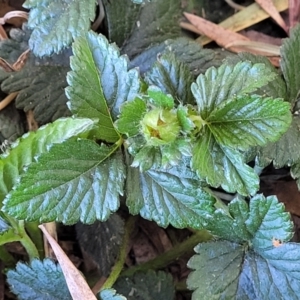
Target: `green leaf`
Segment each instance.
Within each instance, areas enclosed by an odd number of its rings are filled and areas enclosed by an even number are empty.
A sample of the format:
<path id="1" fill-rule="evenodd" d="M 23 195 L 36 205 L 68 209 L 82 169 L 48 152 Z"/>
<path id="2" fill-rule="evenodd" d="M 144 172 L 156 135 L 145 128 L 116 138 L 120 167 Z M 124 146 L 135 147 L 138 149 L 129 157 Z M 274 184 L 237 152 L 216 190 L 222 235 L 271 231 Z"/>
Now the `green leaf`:
<path id="1" fill-rule="evenodd" d="M 231 201 L 229 205 L 228 204 L 229 215 L 220 210 L 216 210 L 213 220 L 209 226 L 209 229 L 216 235 L 222 238 L 241 243 L 247 241 L 255 251 L 262 251 L 273 246 L 274 239 L 283 242 L 289 241 L 293 235 L 293 225 L 290 219 L 289 213 L 285 212 L 283 204 L 278 202 L 277 196 L 270 196 L 266 198 L 262 195 L 257 195 L 251 199 L 249 206 L 243 199 L 237 198 Z"/>
<path id="2" fill-rule="evenodd" d="M 160 227 L 167 227 L 169 224 L 177 228 L 193 227 L 194 228 L 202 228 L 207 225 L 207 221 L 214 209 L 215 199 L 207 188 L 201 187 L 198 180 L 191 179 L 185 172 L 184 168 L 180 169 L 172 168 L 168 170 L 152 170 L 142 173 L 132 167 L 128 169 L 126 188 L 127 190 L 127 205 L 131 214 L 140 214 L 143 218 L 155 221 Z"/>
<path id="3" fill-rule="evenodd" d="M 192 84 L 191 88 L 197 104 L 200 113 L 203 120 L 206 120 L 209 116 L 223 101 L 234 98 L 239 95 L 253 92 L 275 78 L 276 74 L 263 64 L 253 64 L 247 61 L 248 62 L 240 62 L 233 66 L 232 66 L 227 63 L 223 64 L 217 69 L 214 67 L 208 69 L 205 74 L 199 75 L 195 83 Z"/>
<path id="4" fill-rule="evenodd" d="M 299 117 L 295 115 L 292 120 L 292 122 L 289 128 L 277 142 L 268 144 L 264 147 L 258 149 L 258 165 L 264 167 L 268 165 L 272 162 L 275 168 L 281 168 L 285 166 L 291 166 L 295 164 L 300 158 L 299 144 L 300 138 L 300 121 Z"/>
<path id="5" fill-rule="evenodd" d="M 238 291 L 235 299 L 267 299 L 287 299 L 295 300 L 299 299 L 300 269 L 299 258 L 300 260 L 300 249 L 299 244 L 292 243 L 288 243 L 280 246 L 271 248 L 261 256 L 251 251 L 247 253 L 244 259 L 243 269 L 240 275 L 240 279 Z"/>
<path id="6" fill-rule="evenodd" d="M 17 234 L 14 228 L 9 228 L 9 229 L 3 232 L 1 232 L 0 237 L 0 246 L 10 243 L 15 242 L 19 242 L 21 240 L 21 236 Z"/>
<path id="7" fill-rule="evenodd" d="M 140 10 L 140 6 L 136 5 L 130 0 L 113 0 L 115 1 L 104 0 L 103 4 L 105 11 L 105 17 L 104 21 L 108 32 L 108 39 L 117 44 L 120 48 L 122 45 L 130 35 L 137 20 Z M 119 22 L 122 20 L 122 23 Z"/>
<path id="8" fill-rule="evenodd" d="M 236 150 L 230 149 L 218 144 L 212 133 L 205 127 L 204 130 L 194 146 L 192 159 L 191 163 L 192 169 L 196 171 L 199 177 L 205 179 L 209 185 L 216 187 L 220 186 L 228 192 L 232 193 L 237 192 L 242 195 L 254 195 L 257 191 L 259 187 L 259 177 L 251 167 L 244 163 L 242 155 L 238 152 Z"/>
<path id="9" fill-rule="evenodd" d="M 47 151 L 47 149 L 55 143 L 60 143 L 74 136 L 85 137 L 94 126 L 95 122 L 91 119 L 77 118 L 66 118 L 64 119 L 59 119 L 53 123 L 39 128 L 36 132 L 31 132 L 26 134 L 14 143 L 10 152 L 1 156 L 0 165 L 0 203 L 2 203 L 3 199 L 18 181 L 19 176 L 23 171 L 24 167 L 29 165 L 34 159 L 42 153 Z"/>
<path id="10" fill-rule="evenodd" d="M 112 156 L 119 146 L 109 147 L 102 145 L 100 146 L 91 140 L 79 139 L 76 140 L 72 139 L 59 144 L 55 144 L 48 152 L 44 153 L 39 157 L 37 162 L 30 165 L 22 177 L 20 181 L 8 195 L 4 201 L 4 205 L 3 210 L 15 217 L 23 220 L 32 221 L 48 222 L 55 221 L 62 222 L 66 224 L 73 224 L 79 221 L 90 224 L 97 220 L 106 221 L 110 214 L 118 209 L 119 205 L 119 195 L 123 195 L 123 187 L 125 176 L 125 168 L 122 158 L 122 154 L 119 152 Z"/>
<path id="11" fill-rule="evenodd" d="M 71 112 L 78 116 L 93 118 L 99 118 L 99 128 L 95 133 L 97 138 L 110 142 L 114 142 L 118 140 L 119 136 L 114 127 L 113 122 L 119 114 L 121 104 L 127 101 L 133 100 L 136 96 L 140 87 L 139 76 L 137 70 L 133 70 L 127 71 L 127 62 L 126 57 L 120 56 L 119 51 L 116 46 L 108 43 L 107 39 L 103 36 L 90 31 L 86 35 L 79 38 L 74 42 L 73 47 L 74 55 L 71 59 L 71 65 L 72 71 L 68 73 L 67 80 L 70 86 L 66 90 L 66 94 L 70 101 L 69 105 Z"/>
<path id="12" fill-rule="evenodd" d="M 11 230 L 11 226 L 7 220 L 3 217 L 1 215 L 5 215 L 1 212 L 0 213 L 0 235 L 4 233 L 5 232 L 7 232 L 10 228 Z"/>
<path id="13" fill-rule="evenodd" d="M 119 294 L 117 294 L 117 292 L 113 289 L 104 289 L 106 290 L 102 290 L 98 295 L 99 295 L 101 300 L 125 300 L 127 299 L 123 296 Z"/>
<path id="14" fill-rule="evenodd" d="M 173 96 L 173 98 L 185 104 L 189 103 L 193 103 L 193 98 L 192 93 L 190 87 L 193 81 L 193 77 L 188 67 L 177 59 L 173 53 L 166 53 L 160 57 L 149 72 L 145 74 L 145 80 L 150 86 L 150 84 L 158 86 L 165 94 L 169 94 Z"/>
<path id="15" fill-rule="evenodd" d="M 5 93 L 9 94 L 13 92 L 20 91 L 16 98 L 16 107 L 25 111 L 33 110 L 35 119 L 40 124 L 45 124 L 55 120 L 61 117 L 70 115 L 70 112 L 66 104 L 67 100 L 63 89 L 67 86 L 66 77 L 69 67 L 48 65 L 50 66 L 32 66 L 27 64 L 21 71 L 7 73 L 7 78 L 2 81 L 1 88 Z"/>
<path id="16" fill-rule="evenodd" d="M 195 251 L 197 254 L 190 259 L 188 263 L 188 267 L 194 270 L 189 274 L 187 281 L 187 285 L 189 289 L 194 290 L 192 297 L 192 300 L 232 299 L 237 299 L 236 296 L 239 279 L 239 275 L 241 271 L 245 250 L 243 246 L 226 241 L 219 241 L 215 242 L 210 242 L 202 243 L 195 247 Z"/>
<path id="17" fill-rule="evenodd" d="M 124 221 L 116 214 L 112 214 L 107 221 L 103 222 L 97 221 L 90 225 L 86 225 L 81 223 L 76 224 L 77 239 L 79 243 L 81 250 L 91 258 L 97 265 L 101 273 L 101 275 L 107 277 L 110 273 L 112 267 L 115 263 L 119 253 L 124 234 Z"/>
<path id="18" fill-rule="evenodd" d="M 235 148 L 239 148 L 245 150 L 251 146 L 264 145 L 270 141 L 273 142 L 279 139 L 279 138 L 288 128 L 292 120 L 292 116 L 290 112 L 290 104 L 279 99 L 264 98 L 254 95 L 252 96 L 242 96 L 223 102 L 211 112 L 205 121 L 217 142 L 222 145 Z"/>
<path id="19" fill-rule="evenodd" d="M 149 96 L 150 97 L 149 102 L 153 104 L 154 106 L 163 108 L 168 109 L 172 109 L 174 106 L 174 100 L 172 96 L 172 95 L 164 93 L 159 87 L 155 86 L 150 86 L 147 91 L 147 92 Z"/>
<path id="20" fill-rule="evenodd" d="M 298 64 L 300 57 L 299 51 L 300 49 L 300 26 L 299 24 L 293 28 L 290 33 L 290 37 L 287 39 L 285 39 L 281 48 L 281 56 L 282 58 L 280 63 L 283 74 L 285 80 L 287 85 L 288 99 L 291 103 L 293 105 L 299 97 L 300 87 L 300 76 L 299 71 Z"/>
<path id="21" fill-rule="evenodd" d="M 171 275 L 161 271 L 156 272 L 152 270 L 148 270 L 146 273 L 138 272 L 133 275 L 129 277 L 120 277 L 114 285 L 113 287 L 119 292 L 123 294 L 128 300 L 145 300 L 152 299 L 161 300 L 174 299 L 175 295 L 175 291 L 173 281 L 173 279 Z"/>
<path id="22" fill-rule="evenodd" d="M 293 166 L 292 164 L 291 171 L 291 175 L 295 180 L 296 178 L 297 187 L 298 185 L 298 190 L 300 190 L 300 160 L 298 160 Z"/>
<path id="23" fill-rule="evenodd" d="M 53 52 L 58 53 L 64 48 L 70 45 L 74 38 L 80 36 L 90 28 L 90 22 L 94 20 L 95 16 L 96 1 L 94 0 L 83 1 L 77 0 L 72 1 L 62 0 L 57 0 L 53 1 L 47 0 L 28 0 L 22 5 L 26 8 L 30 10 L 28 22 L 28 26 L 33 29 L 29 42 L 30 47 L 36 56 L 50 56 Z"/>
<path id="24" fill-rule="evenodd" d="M 70 294 L 63 274 L 60 266 L 55 264 L 52 260 L 48 259 L 40 260 L 35 259 L 28 265 L 21 262 L 18 263 L 15 270 L 9 270 L 7 273 L 7 281 L 12 291 L 17 295 L 19 300 L 30 300 L 34 299 L 53 300 L 71 300 L 72 298 Z"/>
<path id="25" fill-rule="evenodd" d="M 154 44 L 160 43 L 170 38 L 175 38 L 179 36 L 181 30 L 178 25 L 182 12 L 180 3 L 176 0 L 166 0 L 162 1 L 151 1 L 153 2 L 146 1 L 144 6 L 142 8 L 132 34 L 126 41 L 122 49 L 122 53 L 126 53 L 131 58 L 142 52 L 145 49 Z"/>
<path id="26" fill-rule="evenodd" d="M 132 101 L 130 101 L 123 104 L 120 109 L 120 116 L 115 123 L 115 125 L 117 129 L 120 133 L 125 134 L 130 137 L 138 134 L 140 130 L 140 123 L 143 116 L 146 112 L 146 105 L 145 101 L 139 98 L 136 98 Z"/>

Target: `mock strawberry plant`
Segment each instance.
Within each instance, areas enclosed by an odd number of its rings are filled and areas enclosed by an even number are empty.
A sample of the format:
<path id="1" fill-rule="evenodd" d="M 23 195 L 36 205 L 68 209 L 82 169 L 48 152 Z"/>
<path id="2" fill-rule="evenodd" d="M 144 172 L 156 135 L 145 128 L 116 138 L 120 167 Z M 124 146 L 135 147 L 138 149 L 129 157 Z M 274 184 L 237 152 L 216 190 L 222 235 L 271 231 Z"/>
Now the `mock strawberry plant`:
<path id="1" fill-rule="evenodd" d="M 293 235 L 293 225 L 289 215 L 275 195 L 267 197 L 257 193 L 259 189 L 259 176 L 256 166 L 266 167 L 272 160 L 275 166 L 292 166 L 292 175 L 298 178 L 300 156 L 297 104 L 300 87 L 298 72 L 300 44 L 300 26 L 294 29 L 282 48 L 281 74 L 263 58 L 245 54 L 226 61 L 217 67 L 210 67 L 195 77 L 188 66 L 172 49 L 165 48 L 154 64 L 141 75 L 138 68 L 129 68 L 129 59 L 103 35 L 88 30 L 88 21 L 94 17 L 94 0 L 80 8 L 81 2 L 63 3 L 65 10 L 55 17 L 62 21 L 68 16 L 79 15 L 79 21 L 83 18 L 82 26 L 66 36 L 61 34 L 63 21 L 53 26 L 51 18 L 45 23 L 35 15 L 47 17 L 46 5 L 48 1 L 28 1 L 24 4 L 30 9 L 29 27 L 33 30 L 28 44 L 37 56 L 51 55 L 70 44 L 73 38 L 70 66 L 66 76 L 67 86 L 65 90 L 70 116 L 66 116 L 22 136 L 1 156 L 0 165 L 1 228 L 0 245 L 19 240 L 28 252 L 31 261 L 29 265 L 19 262 L 15 270 L 8 271 L 7 276 L 12 290 L 22 299 L 56 299 L 59 287 L 61 299 L 71 299 L 62 278 L 61 268 L 49 259 L 42 260 L 35 245 L 26 233 L 25 226 L 27 222 L 61 222 L 68 225 L 77 223 L 96 224 L 100 220 L 111 235 L 126 235 L 128 228 L 117 214 L 121 205 L 126 206 L 130 215 L 139 215 L 164 227 L 191 228 L 197 231 L 205 229 L 215 238 L 197 245 L 188 265 L 192 271 L 187 280 L 187 287 L 194 292 L 191 299 L 267 299 L 298 299 L 300 248 L 299 244 L 289 242 Z M 109 279 L 99 294 L 100 299 L 135 299 L 124 287 L 124 277 L 107 269 Z M 145 286 L 161 282 L 165 300 L 174 297 L 172 281 L 164 272 L 142 272 Z M 226 192 L 235 194 L 234 199 L 227 205 L 220 199 L 212 188 L 221 188 Z M 137 277 L 135 273 L 126 280 L 138 294 L 140 288 Z M 6 75 L 2 75 L 2 85 L 10 86 Z M 150 292 L 151 297 L 163 297 L 155 294 L 154 286 Z M 248 163 L 256 159 L 254 168 Z M 292 140 L 292 149 L 282 150 L 290 145 Z M 37 58 L 30 58 L 33 65 Z M 37 289 L 42 284 L 44 291 Z"/>

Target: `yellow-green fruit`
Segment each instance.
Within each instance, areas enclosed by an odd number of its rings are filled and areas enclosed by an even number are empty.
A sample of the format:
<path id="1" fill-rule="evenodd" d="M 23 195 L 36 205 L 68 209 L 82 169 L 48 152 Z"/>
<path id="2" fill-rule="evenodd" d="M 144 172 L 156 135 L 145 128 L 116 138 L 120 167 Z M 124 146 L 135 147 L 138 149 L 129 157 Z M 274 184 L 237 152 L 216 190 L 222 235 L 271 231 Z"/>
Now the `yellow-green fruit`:
<path id="1" fill-rule="evenodd" d="M 161 108 L 157 108 L 147 112 L 141 122 L 142 131 L 149 145 L 157 146 L 166 144 L 170 143 L 174 141 L 178 135 L 180 130 L 180 126 L 177 118 L 177 114 L 175 111 L 167 110 Z"/>

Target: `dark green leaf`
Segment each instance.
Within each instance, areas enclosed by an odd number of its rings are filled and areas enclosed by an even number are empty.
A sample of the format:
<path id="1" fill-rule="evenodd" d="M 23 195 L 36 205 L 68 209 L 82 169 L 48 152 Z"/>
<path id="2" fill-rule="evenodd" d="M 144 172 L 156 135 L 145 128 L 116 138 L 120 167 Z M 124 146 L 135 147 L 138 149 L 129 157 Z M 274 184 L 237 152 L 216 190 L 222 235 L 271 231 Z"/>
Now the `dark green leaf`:
<path id="1" fill-rule="evenodd" d="M 165 0 L 163 1 L 146 1 L 144 6 L 141 8 L 141 12 L 132 34 L 129 39 L 127 39 L 122 49 L 122 53 L 126 54 L 131 58 L 142 52 L 145 49 L 154 44 L 157 44 L 162 42 L 169 38 L 174 38 L 180 36 L 180 28 L 178 24 L 182 14 L 180 2 L 176 0 Z"/>
<path id="2" fill-rule="evenodd" d="M 207 223 L 206 219 L 209 218 L 214 209 L 215 200 L 209 190 L 200 186 L 198 181 L 185 176 L 184 168 L 181 170 L 174 168 L 165 171 L 157 170 L 158 171 L 151 170 L 141 174 L 137 169 L 129 168 L 127 176 L 127 205 L 131 214 L 139 214 L 146 219 L 155 221 L 159 226 L 166 227 L 170 224 L 177 228 L 193 227 L 194 228 L 203 228 Z"/>
<path id="3" fill-rule="evenodd" d="M 30 47 L 36 56 L 42 56 L 49 55 L 60 52 L 64 48 L 70 45 L 74 38 L 80 36 L 90 28 L 90 22 L 94 20 L 95 16 L 96 1 L 94 0 L 83 1 L 77 0 L 72 1 L 62 0 L 57 0 L 53 1 L 49 0 L 28 0 L 22 5 L 30 10 L 28 22 L 28 26 L 33 29 L 29 42 Z"/>
<path id="4" fill-rule="evenodd" d="M 263 98 L 255 95 L 253 96 L 242 96 L 222 102 L 219 106 L 214 109 L 205 121 L 210 130 L 219 144 L 234 148 L 239 148 L 245 150 L 251 146 L 264 145 L 270 141 L 275 142 L 288 128 L 292 120 L 292 116 L 290 112 L 290 104 L 279 99 Z"/>
<path id="5" fill-rule="evenodd" d="M 152 299 L 161 300 L 169 300 L 174 299 L 175 293 L 174 287 L 173 280 L 171 275 L 161 271 L 157 272 L 150 270 L 145 273 L 138 272 L 133 275 L 129 277 L 120 277 L 114 285 L 114 288 L 119 292 L 123 294 L 129 300 L 148 300 Z"/>
<path id="6" fill-rule="evenodd" d="M 278 141 L 274 143 L 270 143 L 263 147 L 258 150 L 258 164 L 263 167 L 268 166 L 273 160 L 273 165 L 277 168 L 281 168 L 285 166 L 290 166 L 297 162 L 300 158 L 299 144 L 300 138 L 300 120 L 298 116 L 294 116 L 291 124 L 289 128 L 286 132 Z"/>
<path id="7" fill-rule="evenodd" d="M 281 68 L 287 85 L 288 99 L 293 105 L 299 97 L 300 87 L 300 76 L 299 71 L 298 64 L 300 57 L 300 26 L 299 24 L 293 28 L 290 33 L 290 37 L 287 39 L 285 39 L 281 48 Z"/>
<path id="8" fill-rule="evenodd" d="M 142 118 L 146 111 L 146 105 L 145 101 L 139 98 L 136 98 L 132 101 L 131 101 L 124 103 L 125 104 L 121 106 L 120 112 L 121 110 L 120 116 L 115 123 L 117 129 L 120 133 L 125 134 L 130 137 L 135 135 L 139 133 L 140 129 L 140 123 Z"/>
<path id="9" fill-rule="evenodd" d="M 12 145 L 12 149 L 6 154 L 1 157 L 0 164 L 0 202 L 2 203 L 3 199 L 18 181 L 19 176 L 23 171 L 24 167 L 29 165 L 34 159 L 42 153 L 47 151 L 47 149 L 55 143 L 60 143 L 74 136 L 86 137 L 94 126 L 95 122 L 91 119 L 69 118 L 60 119 L 51 124 L 41 127 L 35 132 L 31 132 L 25 135 Z"/>
<path id="10" fill-rule="evenodd" d="M 117 292 L 113 289 L 105 289 L 103 290 L 99 293 L 99 295 L 101 300 L 125 300 L 127 299 L 123 296 L 119 294 L 117 294 Z"/>
<path id="11" fill-rule="evenodd" d="M 222 186 L 222 188 L 229 192 L 236 192 L 236 191 L 242 195 L 254 195 L 257 191 L 259 187 L 259 178 L 255 171 L 247 165 L 244 162 L 241 154 L 235 150 L 224 147 L 218 144 L 212 133 L 208 129 L 204 129 L 202 134 L 197 141 L 193 150 L 192 163 L 192 167 L 198 174 L 200 178 L 204 178 L 208 184 L 214 187 Z"/>
<path id="12" fill-rule="evenodd" d="M 19 300 L 31 300 L 35 299 L 50 300 L 71 300 L 72 298 L 70 294 L 63 274 L 60 266 L 55 264 L 52 260 L 46 259 L 42 261 L 35 259 L 28 265 L 21 262 L 18 263 L 15 270 L 9 270 L 7 273 L 7 281 L 12 291 L 17 295 Z"/>
<path id="13" fill-rule="evenodd" d="M 67 97 L 70 99 L 70 109 L 75 115 L 83 117 L 99 118 L 99 129 L 95 133 L 98 138 L 111 142 L 115 142 L 119 137 L 113 126 L 113 122 L 119 114 L 121 104 L 135 98 L 140 87 L 139 76 L 137 70 L 133 70 L 127 71 L 127 62 L 126 57 L 120 56 L 119 51 L 116 46 L 108 43 L 107 39 L 103 36 L 90 31 L 88 34 L 79 38 L 74 42 L 73 47 L 74 55 L 71 59 L 71 65 L 72 71 L 68 73 L 67 80 L 70 86 L 66 90 Z"/>
<path id="14" fill-rule="evenodd" d="M 97 220 L 106 221 L 110 214 L 118 209 L 119 205 L 119 195 L 123 195 L 123 187 L 125 176 L 125 167 L 123 162 L 121 153 L 113 154 L 117 150 L 117 146 L 113 147 L 101 146 L 90 140 L 79 139 L 77 140 L 71 139 L 60 144 L 56 144 L 47 152 L 42 154 L 36 163 L 32 163 L 25 172 L 20 181 L 8 195 L 4 201 L 4 210 L 9 214 L 17 218 L 29 221 L 35 221 L 46 222 L 55 221 L 62 222 L 66 224 L 73 224 L 79 221 L 90 224 Z"/>
<path id="15" fill-rule="evenodd" d="M 106 277 L 110 274 L 111 268 L 115 263 L 118 256 L 124 233 L 124 221 L 116 214 L 112 214 L 107 221 L 103 222 L 96 221 L 91 225 L 87 225 L 80 223 L 76 224 L 77 239 L 80 245 L 82 251 L 90 257 L 97 265 L 100 271 L 101 275 Z"/>
<path id="16" fill-rule="evenodd" d="M 108 36 L 109 40 L 115 42 L 120 48 L 124 42 L 129 37 L 136 22 L 138 17 L 141 6 L 136 5 L 130 0 L 113 0 L 115 1 L 104 0 L 103 5 L 105 9 L 105 17 L 104 21 L 108 32 Z"/>
<path id="17" fill-rule="evenodd" d="M 253 64 L 247 61 L 248 62 L 238 62 L 234 67 L 229 64 L 223 64 L 217 69 L 214 67 L 208 69 L 204 75 L 203 74 L 199 75 L 195 83 L 192 84 L 191 89 L 197 103 L 199 111 L 203 120 L 207 119 L 212 111 L 213 111 L 224 101 L 246 93 L 250 93 L 265 85 L 276 77 L 276 74 L 263 64 Z"/>
<path id="18" fill-rule="evenodd" d="M 67 100 L 63 89 L 67 86 L 66 77 L 69 67 L 55 66 L 35 66 L 27 65 L 20 71 L 7 74 L 7 78 L 1 83 L 1 89 L 8 94 L 17 91 L 21 91 L 16 98 L 16 107 L 25 111 L 33 110 L 35 119 L 40 124 L 44 124 L 70 114 L 69 110 L 66 104 Z"/>
<path id="19" fill-rule="evenodd" d="M 216 242 L 212 242 L 202 243 L 195 247 L 195 251 L 197 254 L 190 259 L 188 263 L 188 267 L 194 270 L 190 274 L 187 280 L 188 289 L 194 290 L 192 297 L 192 300 L 230 299 L 237 299 L 236 295 L 238 287 L 239 277 L 240 272 L 241 272 L 245 248 L 240 245 L 226 241 L 218 241 Z"/>
<path id="20" fill-rule="evenodd" d="M 291 175 L 294 179 L 298 179 L 296 181 L 299 191 L 300 189 L 300 160 L 298 160 L 293 166 L 292 164 L 291 171 Z"/>
<path id="21" fill-rule="evenodd" d="M 149 72 L 145 75 L 145 79 L 148 84 L 152 84 L 158 86 L 164 93 L 172 95 L 174 99 L 181 102 L 185 104 L 194 102 L 190 87 L 193 81 L 193 77 L 187 66 L 176 59 L 175 55 L 172 53 L 168 53 L 161 56 Z"/>

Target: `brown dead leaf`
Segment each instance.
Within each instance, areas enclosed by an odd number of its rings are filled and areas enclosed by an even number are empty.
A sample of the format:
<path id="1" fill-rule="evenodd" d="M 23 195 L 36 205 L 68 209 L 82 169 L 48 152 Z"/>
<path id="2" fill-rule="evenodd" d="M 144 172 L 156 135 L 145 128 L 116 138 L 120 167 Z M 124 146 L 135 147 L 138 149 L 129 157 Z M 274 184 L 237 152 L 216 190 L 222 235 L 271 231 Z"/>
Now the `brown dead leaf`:
<path id="1" fill-rule="evenodd" d="M 253 30 L 244 30 L 240 32 L 242 34 L 248 38 L 252 41 L 261 42 L 278 46 L 281 46 L 282 44 L 282 38 L 278 38 L 268 35 L 264 34 L 264 33 Z"/>
<path id="2" fill-rule="evenodd" d="M 289 0 L 289 28 L 293 28 L 300 20 L 300 1 L 298 0 Z"/>
<path id="3" fill-rule="evenodd" d="M 44 225 L 39 225 L 39 227 L 42 231 L 48 240 L 48 241 L 51 246 L 62 269 L 64 275 L 71 295 L 73 300 L 97 300 L 97 299 L 91 290 L 86 281 L 83 277 L 81 273 L 73 264 L 58 244 L 53 238 L 47 231 Z"/>
<path id="4" fill-rule="evenodd" d="M 274 4 L 272 1 L 273 0 L 255 0 L 255 2 L 261 6 L 275 21 L 275 22 L 287 32 L 288 32 L 288 28 L 285 22 L 279 13 Z"/>
<path id="5" fill-rule="evenodd" d="M 207 36 L 211 39 L 215 41 L 218 45 L 227 49 L 235 52 L 234 46 L 229 49 L 227 47 L 228 44 L 232 44 L 237 41 L 249 41 L 249 39 L 240 34 L 233 32 L 211 22 L 200 17 L 188 13 L 184 13 L 185 16 L 191 24 L 197 28 L 202 34 Z M 238 48 L 236 52 L 239 52 Z"/>
<path id="6" fill-rule="evenodd" d="M 0 103 L 0 111 L 4 109 L 6 107 L 15 99 L 19 92 L 14 92 L 10 94 L 3 99 Z"/>

